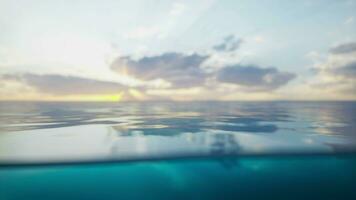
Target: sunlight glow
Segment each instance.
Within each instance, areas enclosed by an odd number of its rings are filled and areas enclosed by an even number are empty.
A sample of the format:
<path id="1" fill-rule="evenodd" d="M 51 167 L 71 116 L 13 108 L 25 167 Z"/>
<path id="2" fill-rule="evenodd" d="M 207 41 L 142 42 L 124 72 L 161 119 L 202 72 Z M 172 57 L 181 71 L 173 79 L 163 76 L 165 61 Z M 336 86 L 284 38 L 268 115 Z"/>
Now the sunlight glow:
<path id="1" fill-rule="evenodd" d="M 117 102 L 122 100 L 123 98 L 123 94 L 122 92 L 118 94 L 101 95 L 95 95 L 83 96 L 79 98 L 79 100 L 86 101 L 98 101 L 113 102 Z"/>

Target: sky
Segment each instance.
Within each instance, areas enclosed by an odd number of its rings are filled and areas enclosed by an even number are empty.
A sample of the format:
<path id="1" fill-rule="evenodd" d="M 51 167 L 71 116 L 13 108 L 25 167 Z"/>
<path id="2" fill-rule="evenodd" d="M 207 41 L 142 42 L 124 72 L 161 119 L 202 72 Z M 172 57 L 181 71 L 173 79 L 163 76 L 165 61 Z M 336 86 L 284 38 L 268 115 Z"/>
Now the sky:
<path id="1" fill-rule="evenodd" d="M 228 101 L 237 100 L 249 101 L 262 100 L 356 100 L 356 8 L 356 0 L 304 0 L 296 1 L 274 0 L 149 0 L 145 1 L 129 0 L 95 0 L 91 1 L 71 0 L 56 1 L 52 0 L 0 0 L 0 100 L 83 101 L 138 101 L 161 100 L 193 101 L 216 100 Z"/>

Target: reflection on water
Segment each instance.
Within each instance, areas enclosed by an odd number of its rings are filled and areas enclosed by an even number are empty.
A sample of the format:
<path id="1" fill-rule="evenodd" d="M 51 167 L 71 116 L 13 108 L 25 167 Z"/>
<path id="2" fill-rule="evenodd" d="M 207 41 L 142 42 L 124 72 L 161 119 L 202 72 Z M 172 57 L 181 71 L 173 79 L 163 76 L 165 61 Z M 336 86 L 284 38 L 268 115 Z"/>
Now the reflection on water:
<path id="1" fill-rule="evenodd" d="M 231 154 L 235 155 L 301 153 L 316 153 L 353 152 L 356 148 L 356 102 L 256 102 L 252 103 L 242 102 L 157 102 L 131 103 L 59 103 L 1 102 L 0 107 L 0 163 L 64 162 L 110 160 L 142 159 L 183 156 L 198 156 Z"/>

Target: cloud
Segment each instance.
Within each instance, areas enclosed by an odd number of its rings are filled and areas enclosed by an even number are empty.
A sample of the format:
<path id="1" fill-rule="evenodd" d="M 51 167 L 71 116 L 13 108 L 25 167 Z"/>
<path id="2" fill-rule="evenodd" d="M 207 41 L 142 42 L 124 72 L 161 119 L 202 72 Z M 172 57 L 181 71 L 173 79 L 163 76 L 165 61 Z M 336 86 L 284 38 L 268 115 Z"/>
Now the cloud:
<path id="1" fill-rule="evenodd" d="M 356 61 L 349 63 L 347 63 L 347 64 L 337 68 L 330 70 L 330 72 L 335 73 L 337 75 L 344 76 L 342 77 L 352 78 L 352 79 L 356 78 Z"/>
<path id="2" fill-rule="evenodd" d="M 213 45 L 213 49 L 219 52 L 231 52 L 237 50 L 239 48 L 243 41 L 242 39 L 237 38 L 233 35 L 227 35 L 223 40 L 223 42 L 214 46 Z"/>
<path id="3" fill-rule="evenodd" d="M 195 53 L 193 54 L 186 54 L 174 52 L 170 52 L 152 56 L 147 56 L 136 59 L 131 56 L 125 56 L 119 57 L 112 63 L 111 68 L 115 72 L 129 76 L 145 82 L 145 89 L 154 89 L 149 85 L 154 81 L 158 81 L 165 84 L 165 87 L 156 87 L 156 89 L 176 89 L 185 88 L 183 89 L 198 87 L 211 89 L 213 84 L 215 88 L 221 87 L 221 83 L 228 83 L 241 86 L 246 91 L 256 92 L 269 90 L 268 91 L 274 90 L 286 84 L 297 75 L 286 72 L 281 72 L 277 69 L 272 67 L 268 68 L 262 68 L 254 65 L 246 66 L 239 64 L 235 62 L 222 64 L 218 66 L 213 62 L 209 62 L 217 52 L 212 52 L 209 54 L 203 55 Z M 215 49 L 224 52 L 221 54 L 234 56 L 231 51 L 237 50 L 242 40 L 230 35 L 224 39 L 224 43 L 215 46 Z M 228 60 L 234 60 L 230 58 Z"/>
<path id="4" fill-rule="evenodd" d="M 349 53 L 356 52 L 356 42 L 351 42 L 347 43 L 341 44 L 330 49 L 329 52 L 333 54 L 345 54 Z"/>
<path id="5" fill-rule="evenodd" d="M 268 68 L 262 68 L 258 66 L 250 65 L 246 66 L 242 65 L 232 65 L 234 66 L 229 66 L 222 69 L 218 71 L 217 78 L 218 81 L 225 83 L 235 84 L 240 86 L 247 87 L 252 91 L 261 90 L 273 90 L 285 85 L 290 81 L 296 77 L 296 75 L 292 73 L 285 72 L 281 72 L 277 69 L 272 67 Z"/>
<path id="6" fill-rule="evenodd" d="M 207 75 L 207 73 L 199 66 L 210 56 L 205 56 L 197 54 L 192 54 L 188 55 L 180 53 L 170 52 L 172 53 L 165 53 L 160 55 L 143 57 L 136 60 L 129 56 L 124 57 L 120 57 L 115 60 L 111 67 L 115 71 L 121 73 L 125 73 L 138 79 L 146 81 L 163 80 L 169 82 L 171 85 L 171 87 L 181 88 L 198 86 L 203 84 Z"/>
<path id="7" fill-rule="evenodd" d="M 0 100 L 19 99 L 23 99 L 24 96 L 26 96 L 26 94 L 30 94 L 34 92 L 33 88 L 30 87 L 22 83 L 20 78 L 19 77 L 15 77 L 12 75 L 7 75 L 5 74 L 1 75 L 0 73 Z"/>
<path id="8" fill-rule="evenodd" d="M 350 42 L 333 47 L 328 51 L 330 52 L 325 59 L 316 61 L 312 70 L 316 74 L 311 82 L 312 87 L 330 91 L 334 92 L 338 94 L 348 95 L 352 95 L 356 89 L 356 42 Z"/>
<path id="9" fill-rule="evenodd" d="M 38 91 L 42 93 L 50 94 L 55 95 L 78 95 L 83 94 L 87 95 L 96 94 L 109 94 L 118 93 L 127 88 L 125 86 L 118 83 L 112 82 L 102 81 L 91 79 L 83 78 L 72 76 L 67 76 L 50 74 L 46 75 L 41 75 L 26 73 L 28 74 L 16 75 L 3 75 L 1 79 L 10 80 L 14 80 L 24 82 L 25 84 L 34 88 Z"/>

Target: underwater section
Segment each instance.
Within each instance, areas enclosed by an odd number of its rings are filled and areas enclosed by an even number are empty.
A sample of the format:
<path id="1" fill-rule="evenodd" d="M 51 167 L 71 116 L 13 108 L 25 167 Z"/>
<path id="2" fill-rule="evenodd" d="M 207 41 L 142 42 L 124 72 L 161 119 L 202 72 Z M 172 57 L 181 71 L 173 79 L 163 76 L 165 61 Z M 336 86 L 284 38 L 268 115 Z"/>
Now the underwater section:
<path id="1" fill-rule="evenodd" d="M 277 156 L 244 158 L 228 157 L 197 159 L 186 159 L 132 162 L 104 164 L 66 165 L 27 167 L 0 167 L 0 199 L 8 200 L 49 199 L 57 200 L 68 199 L 84 200 L 104 199 L 108 200 L 115 199 L 356 199 L 356 155 L 350 156 Z"/>

